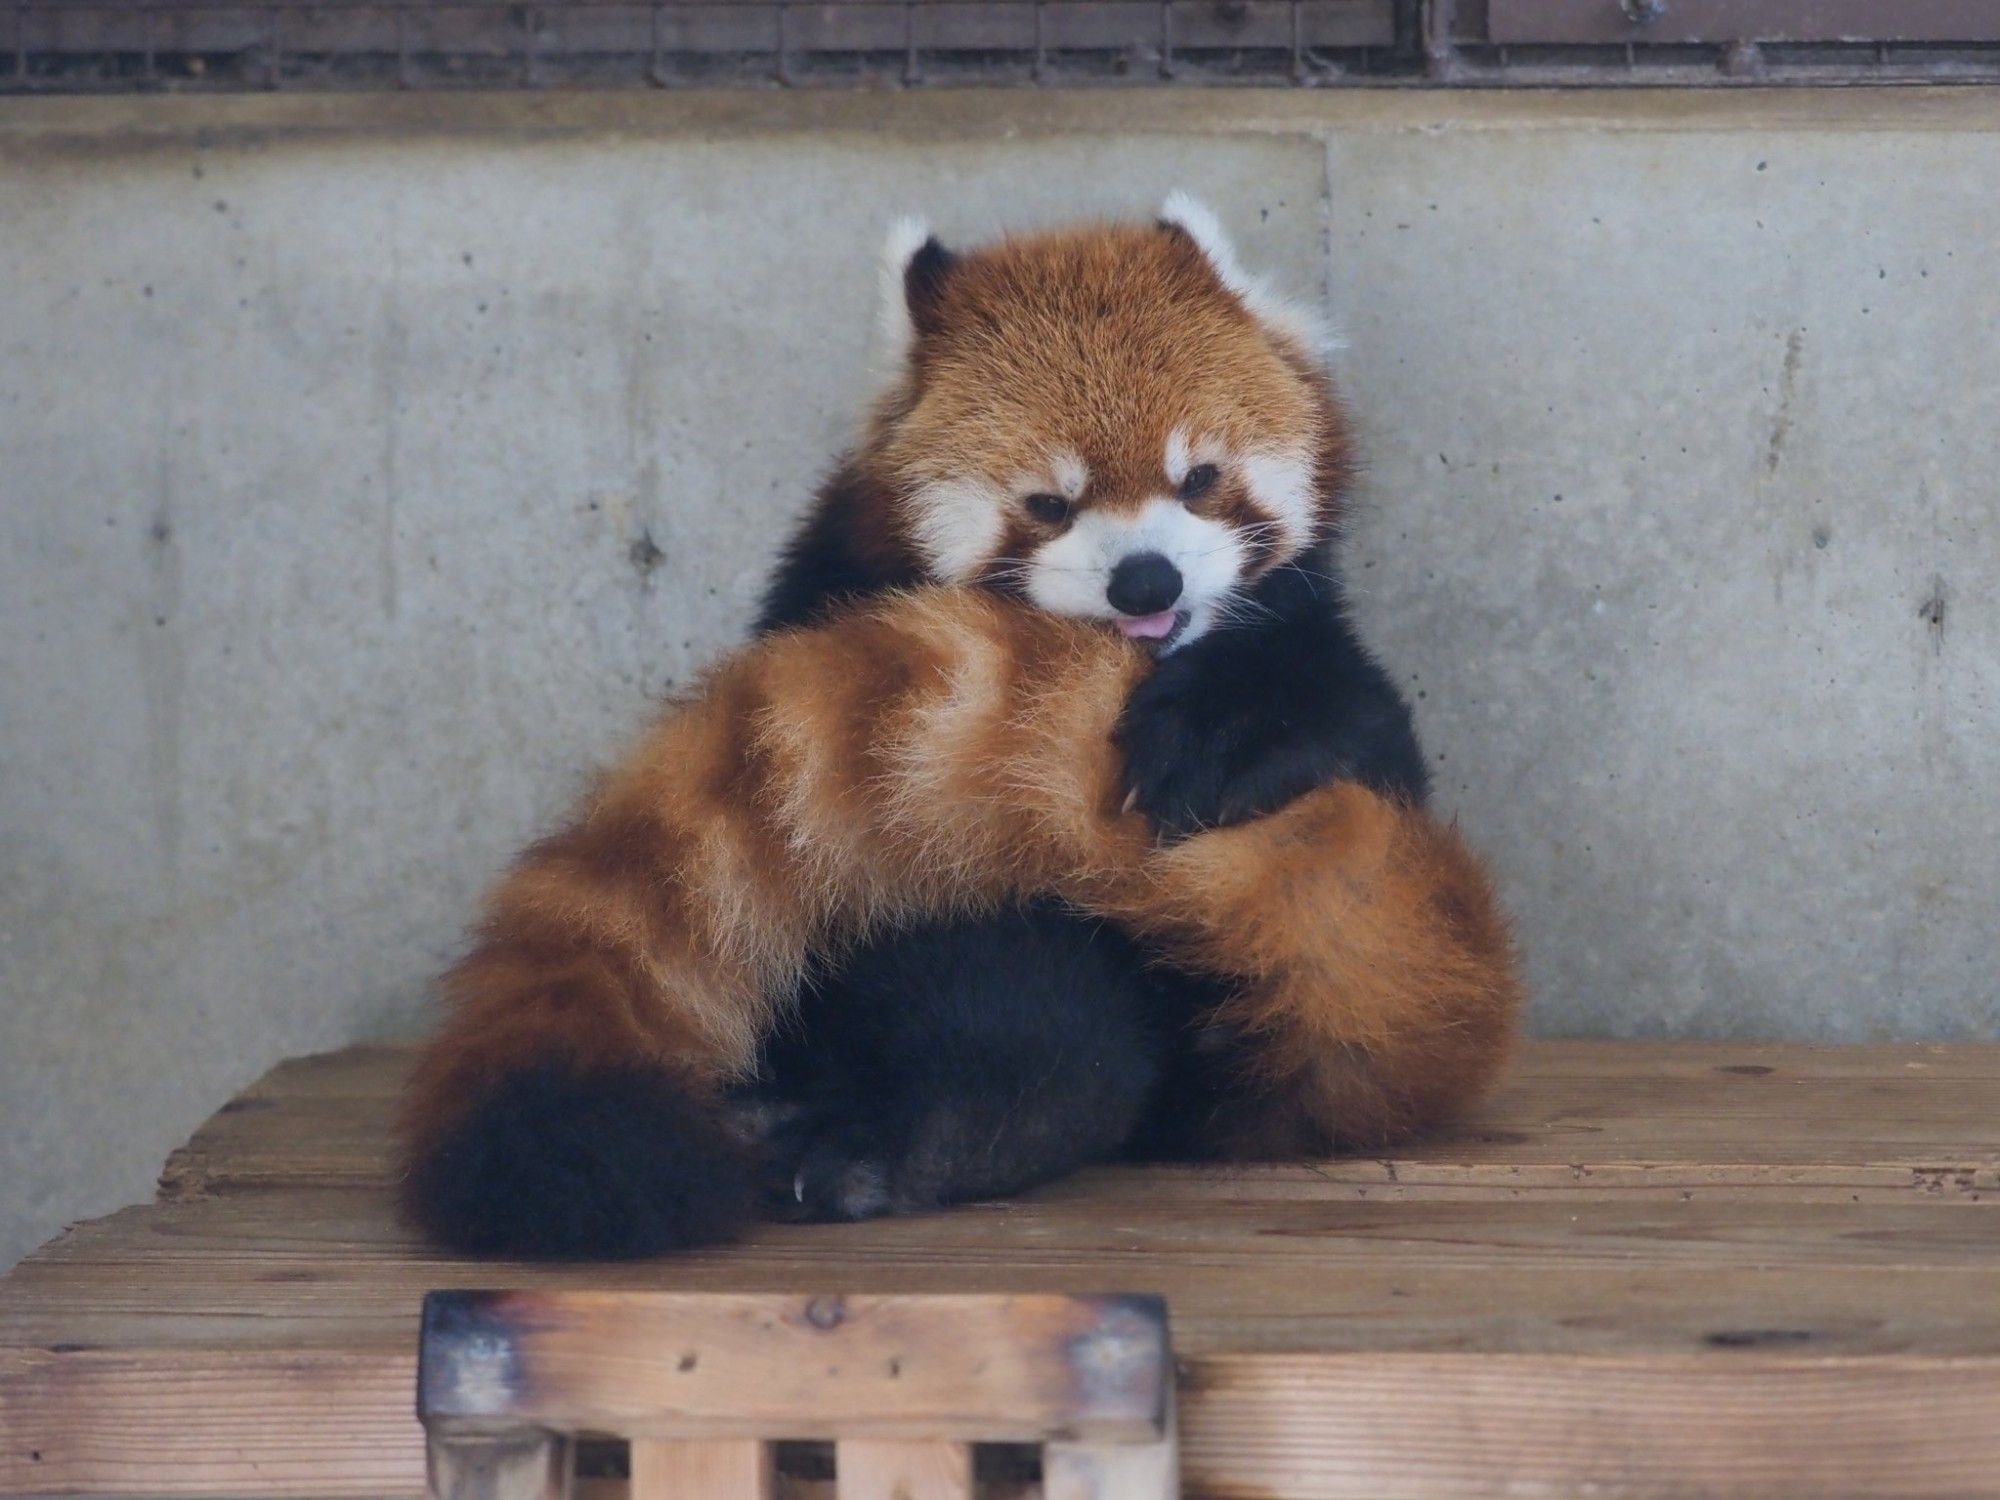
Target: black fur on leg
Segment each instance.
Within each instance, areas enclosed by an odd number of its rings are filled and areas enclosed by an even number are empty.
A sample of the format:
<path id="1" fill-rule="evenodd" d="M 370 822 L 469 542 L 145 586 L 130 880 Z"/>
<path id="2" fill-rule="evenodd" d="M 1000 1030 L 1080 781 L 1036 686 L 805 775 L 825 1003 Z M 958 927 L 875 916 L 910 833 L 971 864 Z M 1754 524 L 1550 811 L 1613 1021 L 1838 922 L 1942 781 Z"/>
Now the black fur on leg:
<path id="1" fill-rule="evenodd" d="M 1145 1109 L 1185 1021 L 1166 1004 L 1140 951 L 1119 932 L 1049 901 L 979 918 L 895 931 L 850 953 L 835 971 L 816 976 L 791 1023 L 768 1041 L 760 1081 L 738 1100 L 742 1118 L 760 1121 L 768 1209 L 779 1217 L 842 1220 L 924 1211 L 952 1203 L 1010 1195 L 1118 1154 Z"/>
<path id="2" fill-rule="evenodd" d="M 414 1217 L 441 1243 L 463 1253 L 566 1260 L 641 1258 L 726 1240 L 740 1232 L 752 1209 L 751 1169 L 714 1105 L 668 1070 L 638 1068 L 582 1072 L 549 1065 L 510 1077 L 478 1105 L 414 1167 L 408 1198 Z"/>
<path id="3" fill-rule="evenodd" d="M 1407 703 L 1353 631 L 1327 546 L 1279 568 L 1259 581 L 1246 603 L 1243 622 L 1222 625 L 1162 658 L 1129 700 L 1114 736 L 1126 756 L 1127 781 L 1138 805 L 1169 838 L 1184 837 L 1206 827 L 1237 824 L 1275 810 L 1308 791 L 1337 780 L 1353 780 L 1416 806 L 1426 800 L 1427 774 Z"/>

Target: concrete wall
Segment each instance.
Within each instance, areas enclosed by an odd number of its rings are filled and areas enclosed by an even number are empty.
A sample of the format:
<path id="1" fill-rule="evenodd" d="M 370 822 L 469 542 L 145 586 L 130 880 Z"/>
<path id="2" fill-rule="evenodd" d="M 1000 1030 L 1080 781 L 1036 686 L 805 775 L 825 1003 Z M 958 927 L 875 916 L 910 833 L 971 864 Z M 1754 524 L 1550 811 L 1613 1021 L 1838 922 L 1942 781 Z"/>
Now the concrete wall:
<path id="1" fill-rule="evenodd" d="M 0 110 L 0 1265 L 71 1218 L 144 1195 L 161 1156 L 234 1088 L 281 1056 L 411 1027 L 481 884 L 643 717 L 647 701 L 740 636 L 774 541 L 861 405 L 875 243 L 891 214 L 919 206 L 955 237 L 1093 211 L 1144 212 L 1176 183 L 1214 200 L 1255 262 L 1332 305 L 1371 468 L 1352 555 L 1365 623 L 1416 697 L 1446 806 L 1492 856 L 1526 946 L 1539 1028 L 1557 1032 L 1939 1038 L 2000 1035 L 1992 893 L 2000 867 L 1999 501 L 2000 100 L 1989 94 L 1652 96 L 1146 95 L 11 102 Z"/>

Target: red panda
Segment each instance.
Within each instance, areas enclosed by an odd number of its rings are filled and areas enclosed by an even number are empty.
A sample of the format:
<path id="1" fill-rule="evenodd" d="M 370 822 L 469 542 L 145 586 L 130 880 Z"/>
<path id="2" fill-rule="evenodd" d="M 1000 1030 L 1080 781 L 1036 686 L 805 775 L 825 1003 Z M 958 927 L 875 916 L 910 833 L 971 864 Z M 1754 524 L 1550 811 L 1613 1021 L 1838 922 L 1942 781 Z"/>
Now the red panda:
<path id="1" fill-rule="evenodd" d="M 1351 465 L 1346 427 L 1305 323 L 1248 276 L 1207 211 L 1177 198 L 1155 226 L 1094 226 L 954 254 L 917 228 L 892 235 L 883 306 L 900 370 L 785 555 L 753 646 L 727 660 L 603 781 L 567 827 L 524 853 L 491 898 L 472 950 L 442 981 L 448 1016 L 412 1078 L 405 1116 L 409 1203 L 419 1222 L 459 1249 L 554 1255 L 639 1255 L 722 1238 L 741 1225 L 772 1144 L 769 1111 L 813 1122 L 792 1186 L 806 1202 L 810 1164 L 834 1141 L 823 1211 L 847 1218 L 1013 1188 L 1148 1137 L 1181 1155 L 1273 1156 L 1384 1142 L 1445 1118 L 1494 1076 L 1520 1003 L 1510 947 L 1483 871 L 1453 833 L 1423 814 L 1424 776 L 1406 705 L 1351 632 L 1332 552 Z M 844 1027 L 883 1047 L 830 1094 L 787 1093 L 783 1019 L 853 973 L 898 972 L 897 983 L 826 1003 L 805 1053 L 846 1059 Z"/>

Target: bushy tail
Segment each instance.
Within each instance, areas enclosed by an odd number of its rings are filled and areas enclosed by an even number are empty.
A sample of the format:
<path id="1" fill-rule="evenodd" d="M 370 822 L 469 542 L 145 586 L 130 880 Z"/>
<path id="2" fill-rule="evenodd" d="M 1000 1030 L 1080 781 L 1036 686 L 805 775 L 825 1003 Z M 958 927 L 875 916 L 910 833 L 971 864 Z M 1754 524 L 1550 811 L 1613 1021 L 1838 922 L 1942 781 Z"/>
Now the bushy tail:
<path id="1" fill-rule="evenodd" d="M 440 982 L 447 1017 L 412 1076 L 402 1121 L 409 1214 L 440 1242 L 470 1252 L 559 1257 L 639 1256 L 727 1238 L 749 1212 L 753 1172 L 723 1119 L 720 1092 L 751 1069 L 779 998 L 793 992 L 806 961 L 903 914 L 980 910 L 1044 886 L 1103 812 L 1092 800 L 1110 786 L 1109 724 L 1140 665 L 1136 653 L 1053 619 L 962 591 L 940 591 L 850 616 L 834 628 L 773 636 L 722 663 L 698 694 L 676 707 L 597 788 L 567 827 L 524 852 L 490 897 L 472 949 Z M 1099 722 L 1094 751 L 1080 756 L 1043 743 L 1078 720 Z M 1053 821 L 1018 790 L 1060 804 Z M 1079 716 L 1063 700 L 1080 695 L 1095 707 Z"/>
<path id="2" fill-rule="evenodd" d="M 747 1212 L 752 1175 L 726 1128 L 720 1092 L 746 1074 L 807 962 L 900 917 L 945 918 L 1044 893 L 1119 922 L 1238 991 L 1224 1012 L 1263 1056 L 1254 1114 L 1214 1143 L 1224 1154 L 1257 1155 L 1389 1139 L 1440 1120 L 1487 1085 L 1521 1000 L 1511 949 L 1481 869 L 1450 831 L 1353 783 L 1322 788 L 1272 816 L 1160 849 L 1141 815 L 1125 812 L 1111 729 L 1144 663 L 1133 647 L 1102 632 L 968 590 L 933 590 L 884 602 L 821 629 L 771 636 L 727 661 L 602 783 L 567 829 L 526 851 L 490 899 L 475 947 L 442 981 L 448 1016 L 412 1079 L 404 1125 L 414 1217 L 456 1248 L 553 1256 L 640 1255 L 725 1237 Z"/>
<path id="3" fill-rule="evenodd" d="M 709 1099 L 670 1069 L 635 1066 L 589 1071 L 548 1064 L 506 1076 L 438 1137 L 425 1141 L 411 1164 L 407 1200 L 420 1225 L 438 1242 L 462 1253 L 546 1259 L 624 1259 L 656 1255 L 731 1239 L 751 1215 L 751 1170 Z"/>

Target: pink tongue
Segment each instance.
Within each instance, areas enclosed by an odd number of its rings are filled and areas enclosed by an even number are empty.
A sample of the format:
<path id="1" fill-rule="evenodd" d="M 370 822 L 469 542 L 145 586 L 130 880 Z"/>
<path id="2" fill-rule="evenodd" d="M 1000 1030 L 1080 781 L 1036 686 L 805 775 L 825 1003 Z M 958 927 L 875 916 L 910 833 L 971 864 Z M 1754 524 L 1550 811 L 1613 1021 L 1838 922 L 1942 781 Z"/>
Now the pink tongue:
<path id="1" fill-rule="evenodd" d="M 1176 622 L 1176 614 L 1172 609 L 1153 614 L 1135 617 L 1121 616 L 1115 622 L 1122 633 L 1131 639 L 1161 639 L 1171 634 Z"/>

